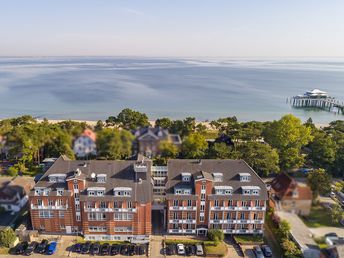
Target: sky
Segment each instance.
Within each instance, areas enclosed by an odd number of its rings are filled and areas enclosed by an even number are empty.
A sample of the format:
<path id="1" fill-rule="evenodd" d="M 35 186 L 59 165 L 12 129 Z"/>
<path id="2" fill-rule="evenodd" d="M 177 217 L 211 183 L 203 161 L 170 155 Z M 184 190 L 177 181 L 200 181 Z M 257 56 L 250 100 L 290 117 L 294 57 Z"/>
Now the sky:
<path id="1" fill-rule="evenodd" d="M 344 0 L 338 0 L 229 0 L 80 0 L 0 0 L 0 56 L 121 56 L 176 57 L 344 57 Z"/>

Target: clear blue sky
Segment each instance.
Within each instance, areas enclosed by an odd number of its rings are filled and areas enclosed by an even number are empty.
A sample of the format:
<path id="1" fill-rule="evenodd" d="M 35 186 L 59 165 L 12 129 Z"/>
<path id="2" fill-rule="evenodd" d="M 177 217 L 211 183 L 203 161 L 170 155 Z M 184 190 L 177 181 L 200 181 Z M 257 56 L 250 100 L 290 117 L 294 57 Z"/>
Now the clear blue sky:
<path id="1" fill-rule="evenodd" d="M 88 0 L 0 0 L 0 56 L 93 55 L 174 56 L 255 57 L 274 57 L 279 56 L 304 57 L 344 57 L 344 0 L 207 0 Z"/>

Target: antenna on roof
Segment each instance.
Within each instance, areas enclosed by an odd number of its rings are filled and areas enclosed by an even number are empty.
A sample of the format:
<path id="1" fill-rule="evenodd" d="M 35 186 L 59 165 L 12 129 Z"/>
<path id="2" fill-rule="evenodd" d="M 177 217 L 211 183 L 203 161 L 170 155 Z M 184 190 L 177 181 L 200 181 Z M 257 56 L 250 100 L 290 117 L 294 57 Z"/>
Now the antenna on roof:
<path id="1" fill-rule="evenodd" d="M 91 176 L 92 179 L 95 179 L 96 178 L 96 174 L 94 173 L 92 173 Z"/>

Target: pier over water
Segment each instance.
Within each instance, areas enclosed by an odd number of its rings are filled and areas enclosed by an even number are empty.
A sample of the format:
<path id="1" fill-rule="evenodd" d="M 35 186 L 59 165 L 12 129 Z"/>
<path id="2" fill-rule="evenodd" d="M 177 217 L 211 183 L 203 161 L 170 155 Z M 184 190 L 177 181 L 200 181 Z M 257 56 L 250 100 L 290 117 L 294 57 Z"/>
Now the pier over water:
<path id="1" fill-rule="evenodd" d="M 328 93 L 317 89 L 315 89 L 311 91 L 308 91 L 303 95 L 294 96 L 287 100 L 293 107 L 300 108 L 317 108 L 344 115 L 344 102 L 342 101 L 337 100 L 333 97 L 329 96 Z"/>

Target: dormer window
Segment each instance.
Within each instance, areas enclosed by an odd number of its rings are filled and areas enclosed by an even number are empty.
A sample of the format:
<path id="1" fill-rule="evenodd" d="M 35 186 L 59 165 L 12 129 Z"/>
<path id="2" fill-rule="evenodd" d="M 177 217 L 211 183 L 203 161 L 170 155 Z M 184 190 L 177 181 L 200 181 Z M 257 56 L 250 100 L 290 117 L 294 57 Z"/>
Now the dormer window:
<path id="1" fill-rule="evenodd" d="M 97 182 L 100 183 L 105 183 L 106 181 L 106 174 L 98 174 L 97 177 Z"/>
<path id="2" fill-rule="evenodd" d="M 251 174 L 249 173 L 239 173 L 240 181 L 241 182 L 250 182 L 251 180 Z"/>
<path id="3" fill-rule="evenodd" d="M 231 195 L 233 191 L 233 188 L 230 186 L 215 186 L 214 188 L 216 196 L 217 195 Z"/>
<path id="4" fill-rule="evenodd" d="M 49 182 L 51 182 L 56 183 L 54 182 L 64 183 L 66 178 L 66 174 L 50 174 L 49 176 L 48 174 Z"/>
<path id="5" fill-rule="evenodd" d="M 128 187 L 117 187 L 113 189 L 115 197 L 116 196 L 130 197 L 132 194 L 132 188 Z"/>
<path id="6" fill-rule="evenodd" d="M 260 187 L 258 186 L 244 186 L 240 187 L 242 188 L 242 194 L 245 195 L 259 195 L 260 193 Z"/>
<path id="7" fill-rule="evenodd" d="M 223 180 L 223 173 L 213 173 L 214 182 L 222 182 Z"/>
<path id="8" fill-rule="evenodd" d="M 181 173 L 182 178 L 182 182 L 190 182 L 191 180 L 191 173 L 186 172 L 182 172 L 184 173 Z"/>
<path id="9" fill-rule="evenodd" d="M 192 189 L 190 188 L 181 188 L 175 187 L 174 189 L 174 193 L 177 195 L 191 195 L 192 191 Z"/>
<path id="10" fill-rule="evenodd" d="M 89 187 L 88 189 L 87 187 L 88 196 L 103 196 L 105 193 L 105 187 Z"/>
<path id="11" fill-rule="evenodd" d="M 62 196 L 64 191 L 64 189 L 57 189 L 57 196 Z"/>

